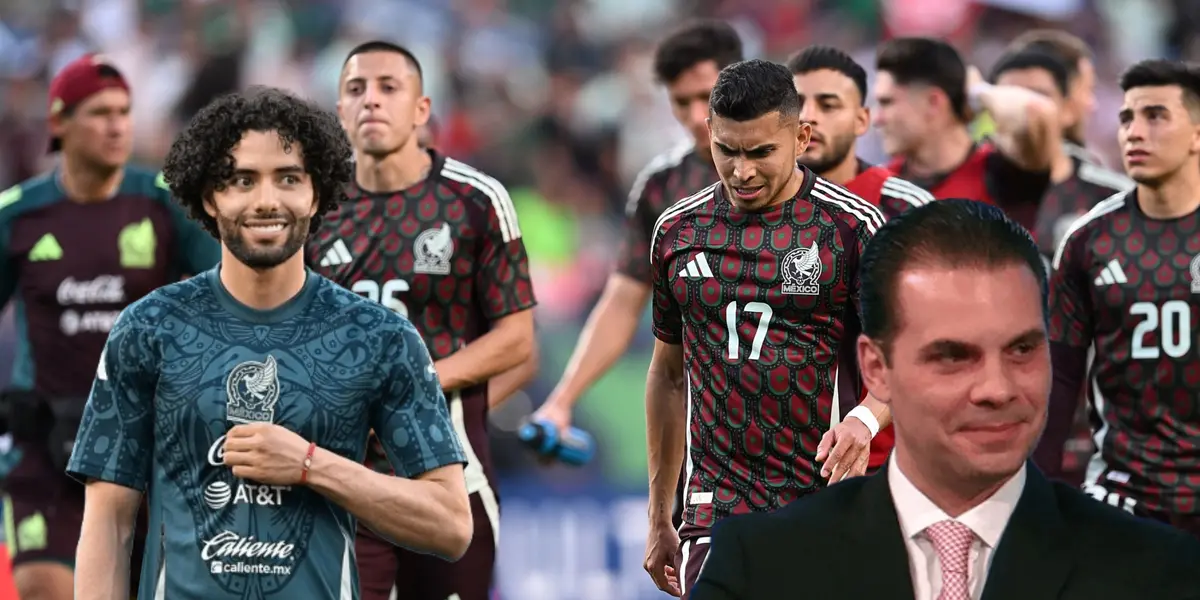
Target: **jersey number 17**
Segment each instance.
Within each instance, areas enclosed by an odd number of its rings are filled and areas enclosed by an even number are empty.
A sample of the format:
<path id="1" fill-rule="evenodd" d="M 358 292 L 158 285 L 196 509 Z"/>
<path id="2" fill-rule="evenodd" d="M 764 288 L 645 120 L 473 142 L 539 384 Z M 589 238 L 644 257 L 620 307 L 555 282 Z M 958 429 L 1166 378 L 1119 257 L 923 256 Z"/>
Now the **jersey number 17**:
<path id="1" fill-rule="evenodd" d="M 762 302 L 749 302 L 740 309 L 735 301 L 725 305 L 725 318 L 727 330 L 728 350 L 728 360 L 735 360 L 739 359 L 741 341 L 738 328 L 740 313 L 758 314 L 758 322 L 751 343 L 749 360 L 758 360 L 769 329 L 773 315 L 773 311 L 770 305 Z"/>

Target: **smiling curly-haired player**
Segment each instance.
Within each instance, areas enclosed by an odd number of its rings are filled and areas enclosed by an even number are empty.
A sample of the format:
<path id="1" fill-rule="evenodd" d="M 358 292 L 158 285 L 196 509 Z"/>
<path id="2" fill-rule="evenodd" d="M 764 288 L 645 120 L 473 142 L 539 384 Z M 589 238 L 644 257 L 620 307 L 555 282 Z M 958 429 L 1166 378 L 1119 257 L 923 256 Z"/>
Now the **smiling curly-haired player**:
<path id="1" fill-rule="evenodd" d="M 332 208 L 351 175 L 350 148 L 334 116 L 279 90 L 260 88 L 220 98 L 200 112 L 172 146 L 163 171 L 174 195 L 223 245 L 219 267 L 157 290 L 121 313 L 104 348 L 68 471 L 87 484 L 85 517 L 77 557 L 76 598 L 125 597 L 130 557 L 126 541 L 144 491 L 149 494 L 151 531 L 162 531 L 159 542 L 147 545 L 139 597 L 234 599 L 265 598 L 359 598 L 352 543 L 357 520 L 395 544 L 451 559 L 462 556 L 471 538 L 471 517 L 463 476 L 464 458 L 428 351 L 410 321 L 307 270 L 300 249 L 324 212 Z M 375 430 L 397 477 L 377 473 L 361 464 L 370 428 Z"/>

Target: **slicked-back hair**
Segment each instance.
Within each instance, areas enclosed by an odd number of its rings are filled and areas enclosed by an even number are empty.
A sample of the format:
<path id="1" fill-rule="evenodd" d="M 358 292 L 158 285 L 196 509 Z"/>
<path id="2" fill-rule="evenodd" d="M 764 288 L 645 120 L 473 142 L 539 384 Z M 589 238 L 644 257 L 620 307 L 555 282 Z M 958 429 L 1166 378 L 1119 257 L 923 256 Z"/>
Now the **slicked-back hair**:
<path id="1" fill-rule="evenodd" d="M 859 313 L 864 333 L 882 347 L 886 359 L 890 354 L 890 347 L 901 324 L 901 311 L 898 305 L 898 283 L 904 271 L 922 266 L 992 270 L 1015 265 L 1027 266 L 1038 281 L 1044 318 L 1047 313 L 1048 282 L 1046 268 L 1037 246 L 1029 232 L 1006 216 L 998 207 L 966 199 L 947 199 L 914 208 L 885 223 L 871 239 L 860 261 Z"/>
<path id="2" fill-rule="evenodd" d="M 1065 31 L 1054 29 L 1036 29 L 1025 32 L 1013 40 L 1009 48 L 1016 51 L 1027 50 L 1036 50 L 1049 53 L 1057 57 L 1066 67 L 1068 71 L 1068 77 L 1072 82 L 1079 74 L 1079 65 L 1083 60 L 1093 60 L 1093 54 L 1090 47 L 1080 38 Z"/>
<path id="3" fill-rule="evenodd" d="M 867 75 L 864 68 L 853 59 L 850 55 L 839 49 L 830 46 L 812 45 L 792 55 L 788 60 L 786 64 L 793 75 L 801 75 L 820 70 L 831 70 L 843 74 L 854 82 L 860 93 L 861 102 L 865 104 L 868 91 Z"/>
<path id="4" fill-rule="evenodd" d="M 350 59 L 357 55 L 374 52 L 394 53 L 400 55 L 406 59 L 417 73 L 419 79 L 423 80 L 423 71 L 420 62 L 412 52 L 406 48 L 397 44 L 381 40 L 373 40 L 362 43 L 350 50 L 343 62 L 342 68 L 344 70 Z"/>
<path id="5" fill-rule="evenodd" d="M 675 30 L 660 42 L 655 51 L 653 67 L 656 79 L 662 84 L 669 85 L 679 78 L 682 73 L 698 64 L 708 61 L 714 61 L 718 70 L 743 59 L 743 44 L 737 31 L 729 24 L 720 20 L 704 19 L 689 22 Z"/>
<path id="6" fill-rule="evenodd" d="M 782 119 L 798 119 L 800 111 L 800 99 L 789 70 L 781 64 L 759 59 L 752 59 L 732 64 L 722 70 L 710 96 L 709 107 L 712 115 L 741 122 L 752 120 L 777 111 Z"/>
<path id="7" fill-rule="evenodd" d="M 930 38 L 906 37 L 893 39 L 882 44 L 877 52 L 876 67 L 879 72 L 888 72 L 898 85 L 927 85 L 943 91 L 948 98 L 951 109 L 955 116 L 964 121 L 967 113 L 966 82 L 966 66 L 958 52 L 948 42 Z"/>
<path id="8" fill-rule="evenodd" d="M 1050 74 L 1060 95 L 1065 97 L 1069 94 L 1070 76 L 1067 66 L 1056 55 L 1031 48 L 1017 51 L 1009 51 L 1002 55 L 992 69 L 989 75 L 989 81 L 994 83 L 1006 72 L 1030 69 L 1040 69 Z"/>
<path id="9" fill-rule="evenodd" d="M 1184 104 L 1194 122 L 1200 122 L 1200 64 L 1162 59 L 1152 59 L 1139 62 L 1131 66 L 1120 76 L 1119 83 L 1123 92 L 1142 87 L 1177 86 L 1181 88 Z"/>

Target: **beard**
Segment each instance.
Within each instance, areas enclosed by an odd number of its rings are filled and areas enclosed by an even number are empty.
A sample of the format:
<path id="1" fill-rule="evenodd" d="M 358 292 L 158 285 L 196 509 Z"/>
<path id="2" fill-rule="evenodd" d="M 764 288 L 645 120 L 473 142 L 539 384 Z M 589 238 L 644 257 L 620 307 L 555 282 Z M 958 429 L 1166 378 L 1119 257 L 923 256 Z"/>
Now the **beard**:
<path id="1" fill-rule="evenodd" d="M 277 246 L 263 245 L 256 245 L 247 241 L 244 235 L 244 228 L 248 215 L 240 215 L 234 218 L 218 213 L 216 217 L 221 241 L 237 260 L 253 270 L 266 270 L 276 267 L 291 258 L 302 249 L 309 233 L 311 217 L 299 217 L 286 211 L 264 215 L 252 215 L 256 219 L 282 219 L 286 221 L 284 228 L 286 236 L 282 244 Z"/>
<path id="2" fill-rule="evenodd" d="M 850 133 L 849 135 L 829 137 L 824 139 L 824 151 L 821 155 L 813 156 L 802 154 L 798 160 L 799 164 L 807 167 L 817 174 L 822 175 L 841 164 L 849 154 L 857 137 Z"/>

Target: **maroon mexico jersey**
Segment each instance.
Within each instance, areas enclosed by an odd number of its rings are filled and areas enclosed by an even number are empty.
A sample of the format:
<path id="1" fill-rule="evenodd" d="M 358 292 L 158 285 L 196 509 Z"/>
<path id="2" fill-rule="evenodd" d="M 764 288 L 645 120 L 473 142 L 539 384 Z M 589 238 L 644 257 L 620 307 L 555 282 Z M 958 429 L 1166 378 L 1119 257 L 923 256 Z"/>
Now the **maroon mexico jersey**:
<path id="1" fill-rule="evenodd" d="M 1056 254 L 1050 292 L 1050 339 L 1065 350 L 1055 356 L 1056 387 L 1051 406 L 1073 407 L 1079 389 L 1057 384 L 1057 380 L 1080 380 L 1087 348 L 1095 348 L 1087 388 L 1094 409 L 1098 452 L 1088 470 L 1087 483 L 1129 499 L 1122 503 L 1134 502 L 1147 510 L 1186 514 L 1200 512 L 1196 502 L 1200 486 L 1200 304 L 1200 212 L 1170 220 L 1153 220 L 1140 211 L 1134 190 L 1103 201 L 1072 227 Z"/>
<path id="2" fill-rule="evenodd" d="M 638 175 L 631 189 L 626 210 L 625 229 L 616 264 L 616 271 L 650 286 L 651 276 L 648 258 L 650 254 L 650 241 L 656 221 L 666 209 L 674 203 L 716 180 L 718 176 L 712 161 L 697 154 L 693 142 L 687 141 L 652 160 Z"/>
<path id="3" fill-rule="evenodd" d="M 855 309 L 858 261 L 867 241 L 884 220 L 882 213 L 868 202 L 802 168 L 804 183 L 795 197 L 763 213 L 743 213 L 732 206 L 719 182 L 669 208 L 656 224 L 652 255 L 654 335 L 667 344 L 682 344 L 687 371 L 688 405 L 685 523 L 703 528 L 730 514 L 772 510 L 823 486 L 814 458 L 821 436 L 856 404 L 863 390 L 854 358 L 854 342 L 860 329 Z"/>
<path id="4" fill-rule="evenodd" d="M 502 183 L 459 161 L 431 152 L 433 163 L 427 179 L 403 191 L 373 194 L 352 186 L 342 204 L 325 218 L 306 250 L 307 263 L 320 274 L 409 318 L 420 332 L 434 360 L 444 359 L 487 332 L 492 321 L 535 306 L 527 257 L 513 204 Z M 487 383 L 447 394 L 451 415 L 469 461 L 466 470 L 468 493 L 487 488 L 492 472 L 486 433 Z M 367 458 L 384 471 L 387 461 L 372 451 Z"/>

